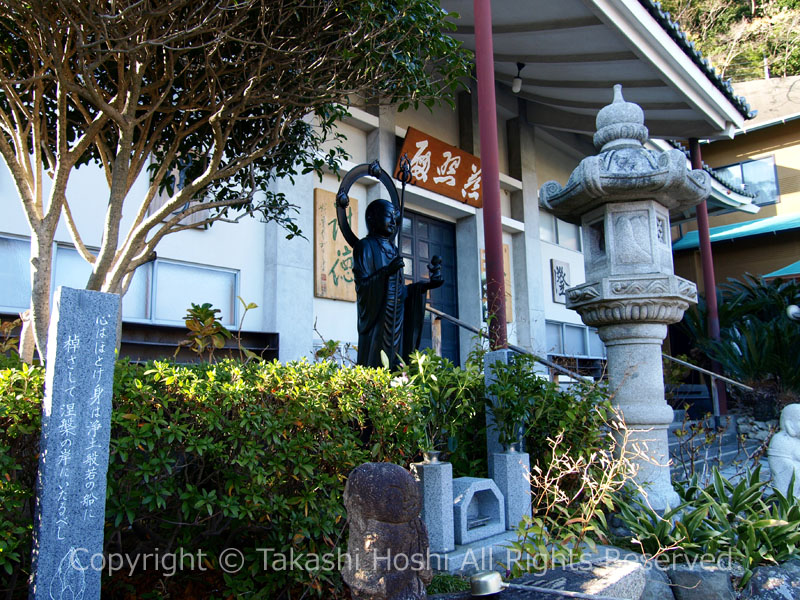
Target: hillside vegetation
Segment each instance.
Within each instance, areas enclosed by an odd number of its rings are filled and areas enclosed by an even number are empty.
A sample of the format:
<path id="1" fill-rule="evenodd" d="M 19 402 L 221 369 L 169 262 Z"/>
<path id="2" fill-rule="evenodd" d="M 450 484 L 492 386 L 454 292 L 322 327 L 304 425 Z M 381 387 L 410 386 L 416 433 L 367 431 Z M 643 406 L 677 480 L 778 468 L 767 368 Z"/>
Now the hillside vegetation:
<path id="1" fill-rule="evenodd" d="M 706 56 L 723 76 L 738 81 L 763 78 L 767 72 L 770 77 L 786 76 L 800 74 L 800 4 L 800 0 L 661 0 L 662 8 L 670 12 L 673 19 L 679 22 L 700 51 Z"/>

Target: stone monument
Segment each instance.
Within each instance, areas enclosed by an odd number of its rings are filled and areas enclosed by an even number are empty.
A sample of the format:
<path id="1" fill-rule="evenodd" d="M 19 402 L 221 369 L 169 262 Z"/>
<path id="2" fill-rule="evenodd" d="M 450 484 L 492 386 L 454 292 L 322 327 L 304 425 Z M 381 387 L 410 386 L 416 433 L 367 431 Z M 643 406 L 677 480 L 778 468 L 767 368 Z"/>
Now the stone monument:
<path id="1" fill-rule="evenodd" d="M 120 299 L 118 295 L 61 287 L 56 291 L 50 327 L 47 359 L 32 557 L 33 575 L 29 598 L 36 600 L 99 600 L 101 573 L 92 557 L 102 555 L 105 518 L 106 480 L 109 452 L 111 405 L 115 359 L 117 323 Z"/>
<path id="2" fill-rule="evenodd" d="M 789 404 L 782 410 L 780 418 L 780 430 L 772 437 L 768 449 L 768 461 L 774 486 L 787 496 L 793 495 L 800 498 L 800 404 Z M 788 489 L 793 475 L 795 479 L 793 490 Z"/>
<path id="3" fill-rule="evenodd" d="M 350 525 L 347 559 L 341 573 L 355 600 L 420 600 L 426 598 L 426 587 L 432 579 L 432 572 L 428 564 L 428 533 L 420 515 L 422 499 L 418 484 L 407 471 L 398 465 L 387 463 L 365 463 L 353 470 L 348 478 L 344 493 L 344 501 Z"/>
<path id="4" fill-rule="evenodd" d="M 687 170 L 685 154 L 677 149 L 661 152 L 644 149 L 648 134 L 640 106 L 623 100 L 621 86 L 615 85 L 613 103 L 600 110 L 596 120 L 595 146 L 600 149 L 600 154 L 583 159 L 563 188 L 558 182 L 546 182 L 539 192 L 542 202 L 560 218 L 582 225 L 586 283 L 567 290 L 567 306 L 578 311 L 586 325 L 596 327 L 607 348 L 609 381 L 614 400 L 630 432 L 630 445 L 644 450 L 645 455 L 639 459 L 636 481 L 644 486 L 647 500 L 656 511 L 679 503 L 670 481 L 667 429 L 674 415 L 664 398 L 661 348 L 668 324 L 678 322 L 689 305 L 697 300 L 696 285 L 673 274 L 669 211 L 686 209 L 704 200 L 710 194 L 710 176 L 702 170 Z"/>

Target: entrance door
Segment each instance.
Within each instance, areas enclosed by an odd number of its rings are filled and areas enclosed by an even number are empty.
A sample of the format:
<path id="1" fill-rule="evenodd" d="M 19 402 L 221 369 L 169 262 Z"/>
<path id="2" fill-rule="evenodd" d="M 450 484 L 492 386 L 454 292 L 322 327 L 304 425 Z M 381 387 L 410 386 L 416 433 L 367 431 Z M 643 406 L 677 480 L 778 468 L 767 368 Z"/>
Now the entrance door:
<path id="1" fill-rule="evenodd" d="M 458 317 L 455 239 L 455 225 L 405 210 L 400 238 L 400 251 L 405 261 L 405 275 L 406 283 L 428 278 L 427 266 L 432 256 L 439 255 L 442 259 L 442 273 L 445 282 L 440 288 L 428 292 L 428 305 L 454 317 Z M 459 334 L 457 325 L 442 319 L 442 355 L 459 365 Z M 431 347 L 431 330 L 432 314 L 426 311 L 420 347 L 422 349 Z"/>

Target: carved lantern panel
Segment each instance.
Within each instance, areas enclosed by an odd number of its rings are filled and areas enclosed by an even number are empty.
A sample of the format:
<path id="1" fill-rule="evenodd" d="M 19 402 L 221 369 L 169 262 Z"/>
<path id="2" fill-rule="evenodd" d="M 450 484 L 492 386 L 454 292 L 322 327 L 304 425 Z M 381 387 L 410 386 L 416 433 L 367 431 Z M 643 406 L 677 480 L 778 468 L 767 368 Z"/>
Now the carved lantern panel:
<path id="1" fill-rule="evenodd" d="M 582 219 L 584 248 L 587 281 L 615 275 L 629 275 L 655 273 L 671 274 L 673 270 L 668 210 L 659 203 L 651 200 L 606 204 L 584 215 Z"/>

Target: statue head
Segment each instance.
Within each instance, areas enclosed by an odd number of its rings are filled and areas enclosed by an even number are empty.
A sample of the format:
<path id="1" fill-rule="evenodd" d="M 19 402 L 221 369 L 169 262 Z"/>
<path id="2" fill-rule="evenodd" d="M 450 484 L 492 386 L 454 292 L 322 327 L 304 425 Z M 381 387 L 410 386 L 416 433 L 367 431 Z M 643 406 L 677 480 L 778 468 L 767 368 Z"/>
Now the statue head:
<path id="1" fill-rule="evenodd" d="M 781 412 L 780 423 L 781 430 L 791 437 L 800 438 L 800 404 L 788 404 Z"/>
<path id="2" fill-rule="evenodd" d="M 352 471 L 348 478 L 344 493 L 344 503 L 349 515 L 358 514 L 362 517 L 389 523 L 406 523 L 418 517 L 422 508 L 422 498 L 418 484 L 406 470 L 398 465 L 390 463 L 364 463 Z"/>
<path id="3" fill-rule="evenodd" d="M 367 229 L 370 235 L 387 238 L 393 237 L 399 225 L 399 215 L 390 201 L 382 199 L 379 199 L 372 202 L 367 206 L 365 214 Z"/>

